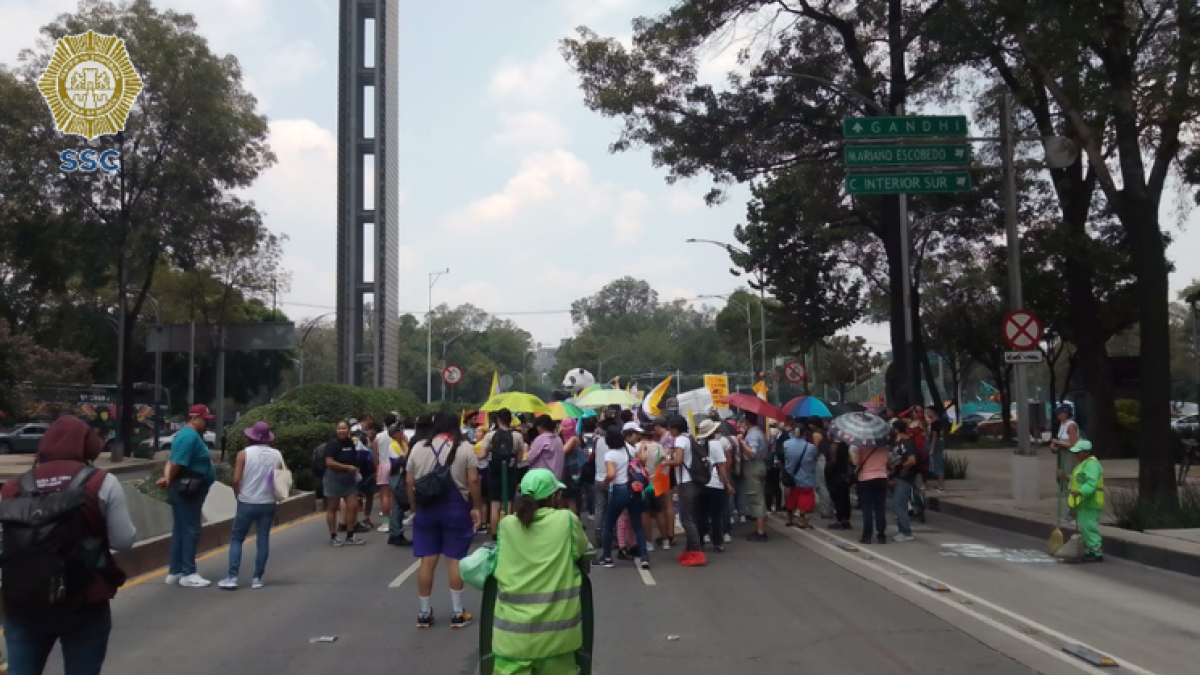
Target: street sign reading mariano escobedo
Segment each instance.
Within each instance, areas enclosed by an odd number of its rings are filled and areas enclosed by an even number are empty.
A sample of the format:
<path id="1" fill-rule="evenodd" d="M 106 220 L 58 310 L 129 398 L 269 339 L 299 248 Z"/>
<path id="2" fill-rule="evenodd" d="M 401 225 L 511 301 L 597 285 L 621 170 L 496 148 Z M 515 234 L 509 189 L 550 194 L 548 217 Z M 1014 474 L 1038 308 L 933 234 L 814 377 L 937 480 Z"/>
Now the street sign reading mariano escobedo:
<path id="1" fill-rule="evenodd" d="M 49 107 L 57 130 L 62 134 L 82 136 L 90 141 L 124 130 L 130 110 L 143 87 L 142 81 L 132 64 L 123 40 L 89 31 L 83 34 L 63 37 L 57 40 L 50 62 L 37 85 Z M 112 149 L 100 151 L 88 148 L 80 151 L 67 149 L 60 152 L 60 169 L 65 172 L 102 170 L 112 172 L 119 167 L 120 153 Z"/>

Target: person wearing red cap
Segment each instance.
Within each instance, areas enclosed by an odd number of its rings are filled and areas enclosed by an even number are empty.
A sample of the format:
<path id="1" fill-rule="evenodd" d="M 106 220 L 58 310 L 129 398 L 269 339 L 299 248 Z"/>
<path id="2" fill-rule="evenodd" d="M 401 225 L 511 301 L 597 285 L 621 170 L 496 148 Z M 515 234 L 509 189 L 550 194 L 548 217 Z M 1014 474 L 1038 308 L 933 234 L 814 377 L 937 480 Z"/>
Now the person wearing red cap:
<path id="1" fill-rule="evenodd" d="M 195 559 L 202 527 L 202 508 L 210 487 L 215 481 L 215 471 L 209 450 L 202 437 L 209 420 L 214 418 L 206 405 L 194 405 L 189 410 L 189 421 L 175 436 L 172 442 L 171 455 L 164 469 L 164 476 L 156 484 L 166 489 L 173 516 L 168 573 L 165 580 L 167 584 L 193 588 L 207 587 L 212 583 L 198 574 Z"/>
<path id="2" fill-rule="evenodd" d="M 131 549 L 137 534 L 128 511 L 122 486 L 115 476 L 90 466 L 104 449 L 104 443 L 94 429 L 75 416 L 63 416 L 53 423 L 40 441 L 34 468 L 19 478 L 6 481 L 0 494 L 0 502 L 19 512 L 32 507 L 31 500 L 46 499 L 47 495 L 81 488 L 86 499 L 76 516 L 83 559 L 68 558 L 66 562 L 85 562 L 89 567 L 86 576 L 67 578 L 58 602 L 48 604 L 45 593 L 8 593 L 40 586 L 46 566 L 21 565 L 20 547 L 29 545 L 28 531 L 23 534 L 15 524 L 6 525 L 4 547 L 9 557 L 4 566 L 5 600 L 4 636 L 8 660 L 8 673 L 41 674 L 57 640 L 63 648 L 63 673 L 70 675 L 101 672 L 112 626 L 110 602 L 126 579 L 111 552 Z M 27 559 L 33 560 L 46 554 L 30 551 Z M 90 560 L 87 551 L 95 551 L 96 560 Z"/>

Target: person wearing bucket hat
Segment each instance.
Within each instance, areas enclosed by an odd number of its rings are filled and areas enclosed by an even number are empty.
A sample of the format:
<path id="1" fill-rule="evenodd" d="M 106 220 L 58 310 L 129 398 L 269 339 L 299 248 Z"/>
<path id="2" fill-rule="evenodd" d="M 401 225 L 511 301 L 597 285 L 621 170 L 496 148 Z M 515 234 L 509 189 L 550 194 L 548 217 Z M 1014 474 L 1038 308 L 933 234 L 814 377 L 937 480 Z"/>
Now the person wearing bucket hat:
<path id="1" fill-rule="evenodd" d="M 536 468 L 528 471 L 521 481 L 513 514 L 500 520 L 494 576 L 497 586 L 491 631 L 491 654 L 496 674 L 576 672 L 576 652 L 583 647 L 583 573 L 577 562 L 588 554 L 587 534 L 577 516 L 570 510 L 557 508 L 564 485 L 547 469 Z"/>
<path id="2" fill-rule="evenodd" d="M 226 578 L 218 582 L 218 587 L 225 590 L 236 590 L 242 557 L 242 547 L 252 524 L 256 534 L 256 548 L 255 567 L 252 579 L 252 589 L 263 588 L 263 580 L 270 547 L 270 532 L 276 513 L 276 487 L 277 473 L 287 470 L 282 454 L 271 446 L 275 439 L 268 422 L 258 421 L 243 432 L 251 444 L 238 453 L 234 467 L 233 488 L 237 498 L 237 506 L 230 537 L 228 571 Z"/>
<path id="3" fill-rule="evenodd" d="M 1099 522 L 1105 503 L 1105 485 L 1102 467 L 1098 459 L 1094 456 L 1092 442 L 1085 440 L 1080 440 L 1069 449 L 1079 460 L 1069 479 L 1068 506 L 1075 510 L 1079 530 L 1084 542 L 1085 551 L 1081 562 L 1102 562 L 1102 540 L 1099 528 Z M 1062 471 L 1059 478 L 1063 478 Z"/>
<path id="4" fill-rule="evenodd" d="M 719 420 L 705 419 L 697 423 L 696 441 L 707 445 L 709 459 L 713 469 L 710 480 L 704 485 L 701 501 L 702 510 L 698 525 L 702 542 L 709 541 L 717 553 L 725 553 L 725 513 L 729 496 L 734 493 L 728 470 L 728 454 L 730 447 L 725 439 L 717 436 L 720 426 Z"/>

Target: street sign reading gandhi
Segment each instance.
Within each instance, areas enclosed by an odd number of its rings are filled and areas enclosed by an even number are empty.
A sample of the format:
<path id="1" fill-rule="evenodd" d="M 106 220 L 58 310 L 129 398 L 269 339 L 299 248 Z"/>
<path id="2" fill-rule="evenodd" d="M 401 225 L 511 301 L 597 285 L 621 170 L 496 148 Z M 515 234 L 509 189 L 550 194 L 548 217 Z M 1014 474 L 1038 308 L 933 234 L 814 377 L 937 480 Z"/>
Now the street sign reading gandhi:
<path id="1" fill-rule="evenodd" d="M 806 370 L 804 365 L 798 361 L 791 361 L 785 366 L 784 373 L 787 380 L 793 383 L 800 383 L 804 381 L 806 377 Z"/>
<path id="2" fill-rule="evenodd" d="M 462 381 L 463 374 L 461 369 L 453 364 L 445 368 L 442 375 L 445 383 L 449 386 L 454 386 L 458 384 Z"/>
<path id="3" fill-rule="evenodd" d="M 908 116 L 900 117 L 847 118 L 842 120 L 844 138 L 848 139 L 865 138 L 948 137 L 963 137 L 967 135 L 967 120 L 965 116 Z"/>
<path id="4" fill-rule="evenodd" d="M 1019 310 L 1010 313 L 1006 318 L 1003 325 L 1003 336 L 1005 341 L 1013 350 L 1026 351 L 1036 349 L 1043 335 L 1043 328 L 1039 319 L 1031 312 L 1027 310 Z"/>

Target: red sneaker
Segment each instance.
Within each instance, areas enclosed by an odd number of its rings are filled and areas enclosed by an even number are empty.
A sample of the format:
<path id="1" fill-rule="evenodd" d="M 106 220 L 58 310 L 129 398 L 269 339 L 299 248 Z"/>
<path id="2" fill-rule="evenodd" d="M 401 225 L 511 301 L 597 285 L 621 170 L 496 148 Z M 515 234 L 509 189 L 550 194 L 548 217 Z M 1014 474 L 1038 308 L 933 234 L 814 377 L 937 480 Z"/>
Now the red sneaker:
<path id="1" fill-rule="evenodd" d="M 690 567 L 697 566 L 702 566 L 706 565 L 707 561 L 705 554 L 701 551 L 693 551 L 680 563 L 684 566 Z"/>

